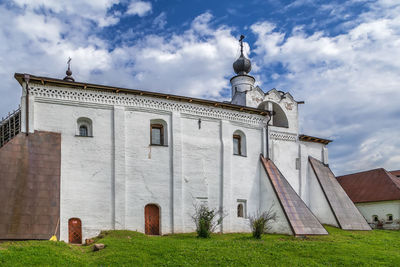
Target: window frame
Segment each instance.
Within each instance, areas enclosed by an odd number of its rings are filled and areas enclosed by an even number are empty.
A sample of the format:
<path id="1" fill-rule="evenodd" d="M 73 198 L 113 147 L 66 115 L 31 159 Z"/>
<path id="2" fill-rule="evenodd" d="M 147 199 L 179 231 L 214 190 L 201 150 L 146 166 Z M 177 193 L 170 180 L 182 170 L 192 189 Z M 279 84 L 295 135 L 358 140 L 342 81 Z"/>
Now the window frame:
<path id="1" fill-rule="evenodd" d="M 245 199 L 237 199 L 236 208 L 237 213 L 236 214 L 238 219 L 248 219 L 247 210 L 247 200 Z M 242 213 L 243 217 L 239 217 L 238 214 L 239 208 L 240 204 L 242 208 Z"/>
<path id="2" fill-rule="evenodd" d="M 234 139 L 238 140 L 237 144 L 238 148 L 238 153 L 235 153 L 235 148 L 233 148 L 233 153 L 234 155 L 243 156 L 242 151 L 242 136 L 237 134 L 233 134 L 233 139 L 232 137 L 233 145 L 235 145 Z"/>
<path id="3" fill-rule="evenodd" d="M 379 223 L 379 219 L 378 215 L 372 215 L 372 222 L 375 223 Z"/>
<path id="4" fill-rule="evenodd" d="M 91 119 L 86 117 L 79 117 L 76 122 L 77 124 L 76 135 L 74 136 L 78 137 L 82 137 L 86 138 L 89 137 L 89 138 L 93 137 L 93 124 Z M 86 129 L 86 135 L 81 135 L 81 127 L 85 127 Z"/>
<path id="5" fill-rule="evenodd" d="M 393 221 L 393 214 L 387 214 L 386 217 L 387 220 L 385 221 L 388 223 L 392 223 Z M 391 220 L 388 218 L 391 217 Z"/>
<path id="6" fill-rule="evenodd" d="M 159 123 L 151 123 L 150 126 L 150 145 L 155 146 L 164 146 L 164 125 L 163 125 Z M 160 129 L 160 143 L 158 144 L 153 143 L 153 128 L 158 129 Z"/>

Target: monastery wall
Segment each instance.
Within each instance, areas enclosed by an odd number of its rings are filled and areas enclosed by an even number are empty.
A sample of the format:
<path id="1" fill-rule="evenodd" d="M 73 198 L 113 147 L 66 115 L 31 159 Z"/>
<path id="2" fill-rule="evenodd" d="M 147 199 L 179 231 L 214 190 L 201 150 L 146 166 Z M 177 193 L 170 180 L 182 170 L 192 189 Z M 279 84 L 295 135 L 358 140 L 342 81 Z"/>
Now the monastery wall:
<path id="1" fill-rule="evenodd" d="M 250 232 L 248 216 L 269 208 L 271 196 L 263 197 L 268 188 L 259 158 L 260 154 L 265 154 L 266 134 L 262 116 L 201 105 L 133 95 L 54 87 L 43 85 L 32 85 L 30 100 L 30 128 L 36 130 L 61 133 L 61 212 L 60 232 L 62 240 L 68 240 L 68 219 L 77 218 L 82 220 L 83 239 L 97 235 L 101 229 L 126 229 L 145 232 L 144 208 L 148 204 L 156 204 L 160 210 L 160 234 L 195 231 L 191 216 L 195 206 L 205 202 L 212 208 L 222 211 L 225 215 L 221 230 L 225 232 Z M 304 199 L 309 198 L 307 191 L 307 159 L 309 154 L 321 160 L 323 145 L 303 142 L 299 145 L 296 124 L 290 121 L 297 120 L 297 113 L 289 118 L 289 128 L 270 126 L 270 156 L 294 189 Z M 153 121 L 165 125 L 165 142 L 163 146 L 150 145 L 150 125 Z M 89 119 L 92 125 L 92 137 L 80 137 L 77 122 L 80 118 Z M 241 155 L 233 155 L 232 137 L 234 133 L 242 134 L 245 149 Z M 287 232 L 287 221 L 276 223 L 273 231 Z M 238 203 L 244 205 L 244 219 L 237 216 Z"/>
<path id="2" fill-rule="evenodd" d="M 333 225 L 331 226 L 339 227 L 339 225 L 328 202 L 313 170 L 310 164 L 308 164 L 307 169 L 307 174 L 308 178 L 307 180 L 308 184 L 307 189 L 308 199 L 308 203 L 306 203 L 310 209 L 322 224 Z"/>
<path id="3" fill-rule="evenodd" d="M 68 219 L 73 218 L 79 218 L 82 222 L 83 239 L 97 235 L 100 229 L 113 229 L 112 215 L 113 211 L 113 200 L 114 196 L 113 189 L 113 136 L 112 130 L 113 110 L 107 109 L 92 108 L 84 105 L 74 106 L 62 104 L 55 104 L 35 102 L 34 111 L 35 129 L 61 133 L 61 181 L 60 216 L 60 239 L 68 241 Z M 81 117 L 86 117 L 91 119 L 93 123 L 93 137 L 82 137 L 78 136 L 76 121 Z"/>
<path id="4" fill-rule="evenodd" d="M 223 225 L 223 232 L 250 231 L 247 218 L 237 218 L 237 203 L 245 203 L 245 217 L 260 210 L 260 170 L 259 155 L 263 152 L 265 145 L 265 130 L 260 123 L 263 117 L 255 115 L 248 115 L 250 121 L 225 119 L 206 116 L 196 116 L 188 112 L 168 111 L 156 106 L 149 108 L 110 104 L 81 102 L 77 99 L 55 99 L 54 95 L 34 94 L 30 97 L 34 103 L 31 107 L 32 127 L 37 130 L 43 130 L 60 133 L 62 137 L 61 192 L 61 240 L 68 240 L 68 219 L 77 217 L 82 220 L 83 239 L 97 235 L 100 230 L 109 229 L 127 229 L 145 232 L 144 207 L 148 204 L 157 204 L 161 212 L 161 234 L 194 231 L 194 225 L 191 218 L 195 205 L 206 201 L 211 208 L 222 209 L 226 215 Z M 150 124 L 153 120 L 165 122 L 167 129 L 167 143 L 163 146 L 150 145 Z M 245 135 L 246 152 L 244 156 L 233 155 L 232 136 L 237 129 Z M 84 137 L 78 136 L 77 120 L 81 117 L 91 119 L 93 137 Z"/>
<path id="5" fill-rule="evenodd" d="M 365 203 L 354 203 L 360 212 L 369 224 L 375 227 L 373 220 L 374 215 L 378 216 L 378 219 L 384 221 L 383 226 L 384 229 L 399 229 L 400 225 L 400 200 L 396 200 L 392 201 L 371 202 Z M 387 215 L 389 214 L 393 215 L 393 222 L 387 223 Z"/>
<path id="6" fill-rule="evenodd" d="M 299 177 L 298 181 L 299 185 L 299 189 L 298 193 L 307 206 L 311 207 L 311 202 L 315 201 L 319 201 L 321 195 L 319 194 L 313 196 L 313 192 L 310 191 L 310 187 L 313 187 L 314 189 L 313 184 L 316 178 L 310 166 L 308 159 L 309 156 L 313 157 L 321 161 L 324 161 L 324 154 L 327 158 L 327 151 L 325 145 L 319 143 L 307 142 L 299 142 L 298 147 L 298 152 L 299 162 L 297 167 L 299 171 Z"/>

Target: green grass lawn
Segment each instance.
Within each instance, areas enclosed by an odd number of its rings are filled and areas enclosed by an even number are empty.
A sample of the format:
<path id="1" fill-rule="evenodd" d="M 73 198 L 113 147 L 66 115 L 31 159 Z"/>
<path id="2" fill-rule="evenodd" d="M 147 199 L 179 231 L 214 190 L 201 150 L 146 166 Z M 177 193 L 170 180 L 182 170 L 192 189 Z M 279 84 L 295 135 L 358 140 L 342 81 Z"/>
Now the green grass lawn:
<path id="1" fill-rule="evenodd" d="M 280 235 L 266 235 L 260 240 L 253 239 L 250 234 L 215 234 L 209 239 L 202 239 L 196 238 L 195 234 L 181 234 L 166 236 L 146 236 L 142 234 L 130 231 L 113 231 L 105 232 L 104 236 L 96 239 L 97 242 L 106 244 L 106 248 L 97 252 L 92 252 L 91 247 L 70 245 L 63 242 L 37 241 L 29 241 L 7 242 L 0 244 L 0 266 L 30 266 L 35 265 L 58 266 L 119 266 L 123 265 L 146 266 L 154 265 L 171 266 L 239 266 L 254 265 L 313 266 L 321 265 L 336 266 L 342 265 L 351 266 L 365 265 L 374 266 L 380 265 L 391 266 L 400 266 L 400 231 L 394 231 L 376 230 L 367 232 L 345 231 L 330 227 L 326 227 L 331 235 L 310 237 L 303 239 Z"/>

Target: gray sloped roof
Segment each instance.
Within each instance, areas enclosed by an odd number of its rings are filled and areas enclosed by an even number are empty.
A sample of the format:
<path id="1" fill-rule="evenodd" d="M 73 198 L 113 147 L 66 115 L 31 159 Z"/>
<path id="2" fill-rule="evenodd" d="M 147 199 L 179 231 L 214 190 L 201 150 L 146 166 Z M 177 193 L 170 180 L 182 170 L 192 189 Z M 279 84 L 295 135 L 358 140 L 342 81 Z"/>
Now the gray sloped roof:
<path id="1" fill-rule="evenodd" d="M 332 210 L 341 228 L 347 230 L 371 230 L 371 228 L 355 206 L 354 204 L 341 186 L 332 172 L 329 167 L 313 157 L 309 157 L 309 161 L 323 191 Z"/>
<path id="2" fill-rule="evenodd" d="M 325 235 L 329 233 L 326 230 L 290 185 L 286 179 L 272 161 L 261 156 L 261 161 L 268 176 L 288 221 L 293 231 L 296 236 L 313 235 Z"/>

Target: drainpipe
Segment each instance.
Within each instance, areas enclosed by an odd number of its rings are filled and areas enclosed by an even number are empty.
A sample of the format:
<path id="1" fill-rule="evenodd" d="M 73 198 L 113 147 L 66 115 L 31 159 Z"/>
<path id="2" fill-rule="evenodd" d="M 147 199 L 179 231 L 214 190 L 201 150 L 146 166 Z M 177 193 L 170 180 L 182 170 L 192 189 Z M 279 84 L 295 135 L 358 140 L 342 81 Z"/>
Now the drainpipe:
<path id="1" fill-rule="evenodd" d="M 27 74 L 24 75 L 24 80 L 26 84 L 26 94 L 25 113 L 25 117 L 26 135 L 30 134 L 29 133 L 29 84 L 30 76 Z"/>

